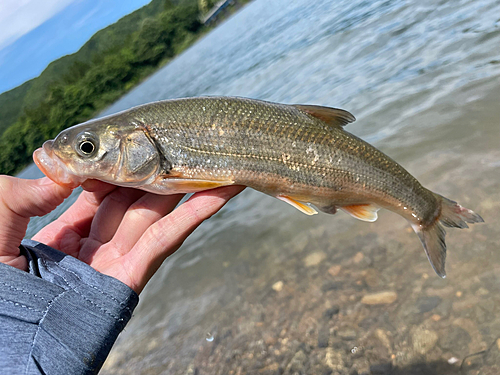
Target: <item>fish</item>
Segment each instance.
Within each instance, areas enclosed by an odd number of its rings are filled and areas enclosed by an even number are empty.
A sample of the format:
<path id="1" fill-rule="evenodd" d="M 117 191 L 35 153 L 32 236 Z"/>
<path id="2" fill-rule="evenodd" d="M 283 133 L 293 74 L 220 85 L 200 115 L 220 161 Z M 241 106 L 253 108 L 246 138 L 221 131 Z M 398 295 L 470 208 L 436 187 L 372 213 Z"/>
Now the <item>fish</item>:
<path id="1" fill-rule="evenodd" d="M 245 185 L 285 202 L 308 215 L 318 214 L 318 210 L 330 214 L 341 210 L 360 220 L 371 222 L 377 220 L 378 210 L 382 208 L 395 212 L 407 220 L 418 236 L 434 270 L 441 277 L 445 277 L 446 244 L 444 227 L 468 228 L 468 224 L 484 222 L 479 214 L 425 188 L 399 164 L 373 146 L 345 130 L 344 126 L 356 120 L 352 114 L 342 109 L 313 105 L 289 105 L 238 97 L 198 97 L 159 101 L 138 106 L 116 114 L 82 123 L 64 130 L 53 140 L 49 140 L 34 152 L 34 161 L 43 173 L 57 183 L 69 187 L 76 187 L 88 179 L 96 179 L 120 186 L 131 187 L 158 194 L 192 193 L 229 185 Z"/>

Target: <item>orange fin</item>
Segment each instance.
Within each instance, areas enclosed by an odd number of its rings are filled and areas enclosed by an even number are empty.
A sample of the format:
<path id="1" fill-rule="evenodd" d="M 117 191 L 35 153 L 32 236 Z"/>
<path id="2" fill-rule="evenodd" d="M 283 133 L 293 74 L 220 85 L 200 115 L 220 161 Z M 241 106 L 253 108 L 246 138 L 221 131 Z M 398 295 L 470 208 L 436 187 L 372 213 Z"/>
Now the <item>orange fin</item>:
<path id="1" fill-rule="evenodd" d="M 376 221 L 378 217 L 377 212 L 379 208 L 373 205 L 369 204 L 361 204 L 359 205 L 353 205 L 340 207 L 343 211 L 358 219 L 363 221 L 372 222 Z"/>
<path id="2" fill-rule="evenodd" d="M 235 182 L 230 180 L 224 181 L 218 181 L 195 179 L 176 178 L 161 176 L 159 176 L 152 184 L 141 187 L 142 190 L 158 194 L 167 195 L 181 193 L 192 193 L 212 189 L 223 186 L 231 185 Z"/>
<path id="3" fill-rule="evenodd" d="M 318 213 L 315 209 L 307 204 L 297 201 L 288 196 L 284 195 L 278 195 L 277 198 L 291 205 L 300 211 L 306 214 L 307 215 L 314 215 Z"/>
<path id="4" fill-rule="evenodd" d="M 328 125 L 332 127 L 341 129 L 347 124 L 355 121 L 355 118 L 350 112 L 340 109 L 328 107 L 312 105 L 293 105 L 298 109 L 310 115 L 319 119 L 324 122 Z"/>

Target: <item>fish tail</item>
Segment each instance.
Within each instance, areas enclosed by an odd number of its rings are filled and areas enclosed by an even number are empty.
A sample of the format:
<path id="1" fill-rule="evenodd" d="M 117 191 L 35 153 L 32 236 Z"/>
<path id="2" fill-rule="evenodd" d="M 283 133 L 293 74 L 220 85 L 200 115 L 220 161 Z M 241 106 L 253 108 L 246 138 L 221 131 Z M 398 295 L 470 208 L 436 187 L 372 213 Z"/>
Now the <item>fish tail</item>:
<path id="1" fill-rule="evenodd" d="M 438 276 L 445 278 L 446 276 L 445 268 L 446 252 L 446 247 L 445 238 L 446 232 L 437 219 L 433 225 L 425 227 L 419 225 L 411 224 L 414 230 L 420 239 L 425 250 L 427 256 L 434 270 Z"/>
<path id="2" fill-rule="evenodd" d="M 432 225 L 425 226 L 412 224 L 413 229 L 419 237 L 422 243 L 428 258 L 434 270 L 440 277 L 445 278 L 446 274 L 445 270 L 446 250 L 445 236 L 446 232 L 442 226 L 458 228 L 468 228 L 467 223 L 473 223 L 484 222 L 481 216 L 469 209 L 463 207 L 456 202 L 436 194 L 435 195 L 441 205 L 441 210 L 439 215 Z"/>
<path id="3" fill-rule="evenodd" d="M 435 194 L 437 198 L 441 200 L 441 214 L 439 219 L 444 226 L 449 227 L 462 228 L 468 228 L 467 223 L 473 223 L 484 222 L 483 218 L 478 214 L 469 209 L 463 207 L 459 204 L 447 198 L 441 196 L 437 194 Z"/>

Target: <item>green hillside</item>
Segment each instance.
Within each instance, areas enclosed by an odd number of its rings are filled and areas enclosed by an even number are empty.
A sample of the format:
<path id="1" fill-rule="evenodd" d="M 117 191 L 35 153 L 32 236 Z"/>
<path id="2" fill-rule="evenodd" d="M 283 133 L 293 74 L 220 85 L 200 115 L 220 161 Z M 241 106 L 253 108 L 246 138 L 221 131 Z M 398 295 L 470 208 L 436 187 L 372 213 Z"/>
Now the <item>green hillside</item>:
<path id="1" fill-rule="evenodd" d="M 0 96 L 0 135 L 12 124 L 16 121 L 20 114 L 22 110 L 23 105 L 23 101 L 27 93 L 30 89 L 32 85 L 34 80 L 32 79 L 19 86 L 16 88 L 3 93 Z"/>
<path id="2" fill-rule="evenodd" d="M 152 72 L 160 65 L 191 44 L 205 29 L 199 21 L 198 0 L 180 0 L 176 1 L 152 0 L 152 2 L 97 33 L 76 53 L 61 58 L 51 63 L 38 78 L 33 79 L 14 89 L 0 95 L 0 173 L 13 174 L 19 171 L 31 162 L 32 153 L 44 140 L 54 137 L 65 128 L 87 120 L 113 102 Z M 213 6 L 213 1 L 208 1 L 209 6 Z"/>
<path id="3" fill-rule="evenodd" d="M 71 72 L 71 67 L 78 62 L 86 64 L 90 64 L 95 57 L 108 50 L 122 46 L 131 36 L 135 32 L 139 29 L 141 24 L 146 18 L 155 16 L 161 12 L 167 6 L 164 0 L 152 0 L 149 4 L 122 18 L 117 22 L 99 31 L 90 38 L 79 51 L 73 54 L 65 56 L 50 63 L 40 76 L 34 79 L 30 89 L 26 93 L 22 105 L 23 108 L 32 108 L 38 105 L 43 99 L 49 86 L 53 83 L 60 80 L 63 76 Z M 0 114 L 4 111 L 0 105 Z"/>

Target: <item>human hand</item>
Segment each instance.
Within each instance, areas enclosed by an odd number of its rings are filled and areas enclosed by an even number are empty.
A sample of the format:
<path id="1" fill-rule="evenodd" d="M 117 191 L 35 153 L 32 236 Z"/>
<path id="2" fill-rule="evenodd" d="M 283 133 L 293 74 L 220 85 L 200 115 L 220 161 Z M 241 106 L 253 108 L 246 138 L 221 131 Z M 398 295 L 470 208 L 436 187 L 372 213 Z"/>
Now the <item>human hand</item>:
<path id="1" fill-rule="evenodd" d="M 23 270 L 27 270 L 28 266 L 27 259 L 20 254 L 19 246 L 25 235 L 30 218 L 34 216 L 41 216 L 47 214 L 64 201 L 71 193 L 71 189 L 66 188 L 58 185 L 47 178 L 35 180 L 26 180 L 4 175 L 0 176 L 0 262 L 4 263 Z"/>
<path id="2" fill-rule="evenodd" d="M 213 215 L 231 198 L 244 189 L 240 186 L 224 187 L 194 194 L 190 199 L 174 210 L 183 195 L 160 196 L 129 188 L 118 187 L 90 179 L 82 185 L 85 190 L 71 207 L 56 220 L 41 230 L 33 238 L 80 260 L 88 264 L 98 271 L 118 279 L 139 293 L 166 258 L 178 249 L 183 242 L 201 222 Z M 25 233 L 30 217 L 43 215 L 51 211 L 70 195 L 71 190 L 57 185 L 47 178 L 36 180 L 24 180 L 7 176 L 0 176 L 0 229 L 0 261 L 21 269 L 27 269 L 27 261 L 20 253 L 18 248 Z"/>

